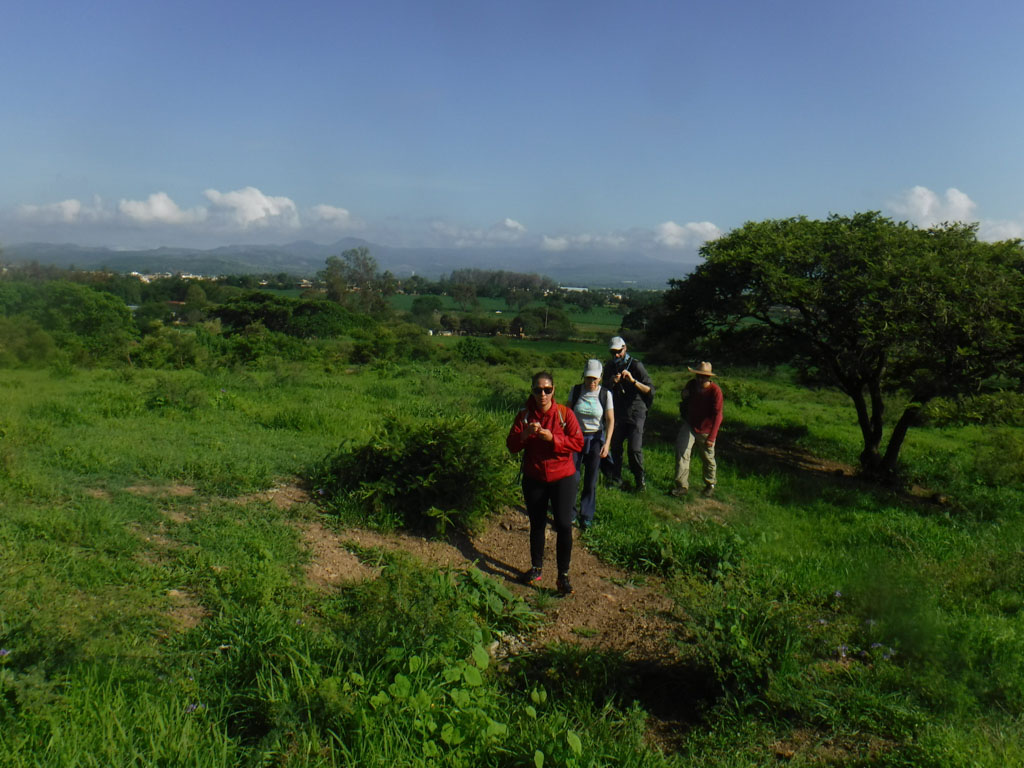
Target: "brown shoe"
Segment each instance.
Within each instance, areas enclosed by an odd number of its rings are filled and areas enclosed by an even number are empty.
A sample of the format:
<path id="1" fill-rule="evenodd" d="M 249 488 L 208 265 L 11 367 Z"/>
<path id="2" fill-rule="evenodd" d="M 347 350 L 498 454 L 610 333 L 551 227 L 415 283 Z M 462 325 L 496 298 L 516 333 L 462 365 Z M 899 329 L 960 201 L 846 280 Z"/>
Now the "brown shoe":
<path id="1" fill-rule="evenodd" d="M 715 491 L 715 485 L 707 485 L 703 490 L 701 495 L 706 498 L 709 498 L 713 496 Z"/>
<path id="2" fill-rule="evenodd" d="M 670 491 L 670 495 L 677 498 L 682 498 L 688 495 L 688 488 L 676 487 Z"/>

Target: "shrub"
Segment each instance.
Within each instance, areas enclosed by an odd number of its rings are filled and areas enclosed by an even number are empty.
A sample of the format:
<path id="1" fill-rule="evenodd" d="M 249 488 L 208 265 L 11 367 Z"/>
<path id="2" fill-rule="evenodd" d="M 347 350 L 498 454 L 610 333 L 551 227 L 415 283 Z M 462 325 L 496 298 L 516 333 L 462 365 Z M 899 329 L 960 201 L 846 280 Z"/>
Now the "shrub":
<path id="1" fill-rule="evenodd" d="M 1024 393 L 1006 391 L 979 395 L 975 397 L 960 399 L 937 398 L 929 402 L 923 409 L 923 414 L 930 424 L 941 426 L 977 424 L 994 425 L 1024 426 Z"/>
<path id="2" fill-rule="evenodd" d="M 509 500 L 509 463 L 499 441 L 494 440 L 494 426 L 464 415 L 450 417 L 438 417 L 424 423 L 412 423 L 388 416 L 377 434 L 366 444 L 357 446 L 343 445 L 335 454 L 326 458 L 313 474 L 313 483 L 330 503 L 359 510 L 374 524 L 386 527 L 399 522 L 411 527 L 444 530 L 449 523 L 466 530 L 476 530 L 491 510 Z"/>
<path id="3" fill-rule="evenodd" d="M 44 365 L 55 357 L 56 347 L 53 338 L 32 319 L 21 316 L 7 318 L 0 316 L 0 367 L 11 367 Z"/>

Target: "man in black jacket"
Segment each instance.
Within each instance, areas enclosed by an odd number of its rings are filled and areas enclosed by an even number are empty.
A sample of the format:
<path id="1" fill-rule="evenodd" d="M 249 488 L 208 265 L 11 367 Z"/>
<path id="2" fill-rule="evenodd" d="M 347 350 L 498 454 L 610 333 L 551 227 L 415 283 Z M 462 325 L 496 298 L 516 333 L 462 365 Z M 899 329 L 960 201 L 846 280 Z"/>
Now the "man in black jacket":
<path id="1" fill-rule="evenodd" d="M 616 421 L 616 428 L 612 437 L 609 457 L 601 466 L 608 482 L 617 487 L 621 487 L 624 442 L 629 441 L 628 461 L 635 480 L 635 490 L 642 492 L 646 490 L 646 484 L 643 460 L 643 430 L 648 409 L 653 399 L 654 389 L 651 379 L 643 364 L 628 354 L 626 343 L 622 337 L 614 336 L 609 343 L 612 359 L 603 366 L 603 386 L 612 392 Z"/>

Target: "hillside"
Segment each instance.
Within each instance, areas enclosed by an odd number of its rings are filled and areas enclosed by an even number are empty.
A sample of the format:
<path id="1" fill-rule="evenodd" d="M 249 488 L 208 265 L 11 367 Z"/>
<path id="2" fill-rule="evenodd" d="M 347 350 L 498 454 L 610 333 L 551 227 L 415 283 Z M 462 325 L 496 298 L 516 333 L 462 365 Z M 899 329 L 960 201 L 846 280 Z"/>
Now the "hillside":
<path id="1" fill-rule="evenodd" d="M 565 284 L 576 284 L 582 271 L 586 273 L 588 285 L 598 287 L 663 289 L 667 280 L 684 276 L 694 267 L 693 263 L 667 261 L 645 253 L 602 253 L 565 251 L 552 253 L 522 248 L 398 248 L 372 243 L 355 238 L 346 238 L 331 244 L 319 244 L 306 241 L 277 245 L 235 245 L 204 250 L 168 247 L 146 250 L 118 250 L 69 244 L 27 243 L 4 245 L 2 255 L 7 262 L 49 264 L 90 269 L 104 267 L 115 271 L 148 273 L 175 272 L 207 275 L 285 272 L 299 276 L 311 276 L 323 268 L 327 258 L 354 247 L 367 246 L 382 269 L 400 276 L 415 274 L 434 279 L 460 268 L 502 269 L 542 274 Z"/>

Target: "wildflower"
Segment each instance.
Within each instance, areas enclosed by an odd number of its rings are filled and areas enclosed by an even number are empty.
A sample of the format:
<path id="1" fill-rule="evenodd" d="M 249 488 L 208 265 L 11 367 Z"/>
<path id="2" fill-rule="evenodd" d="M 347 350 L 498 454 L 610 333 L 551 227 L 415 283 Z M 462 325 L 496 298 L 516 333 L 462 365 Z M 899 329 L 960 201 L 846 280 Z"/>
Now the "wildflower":
<path id="1" fill-rule="evenodd" d="M 825 625 L 828 623 L 827 620 L 823 618 L 819 618 L 817 622 L 820 625 Z"/>
<path id="2" fill-rule="evenodd" d="M 5 648 L 0 648 L 0 657 L 4 657 L 10 654 L 11 652 L 9 649 Z"/>
<path id="3" fill-rule="evenodd" d="M 839 657 L 844 660 L 847 656 L 848 646 L 844 645 L 840 645 L 838 648 Z"/>
<path id="4" fill-rule="evenodd" d="M 192 713 L 205 707 L 200 703 L 190 703 L 186 708 L 185 713 Z"/>
<path id="5" fill-rule="evenodd" d="M 873 649 L 881 648 L 883 644 L 879 642 L 873 642 L 870 647 Z"/>
<path id="6" fill-rule="evenodd" d="M 841 591 L 837 590 L 836 589 L 833 596 L 836 598 L 840 598 L 843 596 L 842 595 Z"/>

